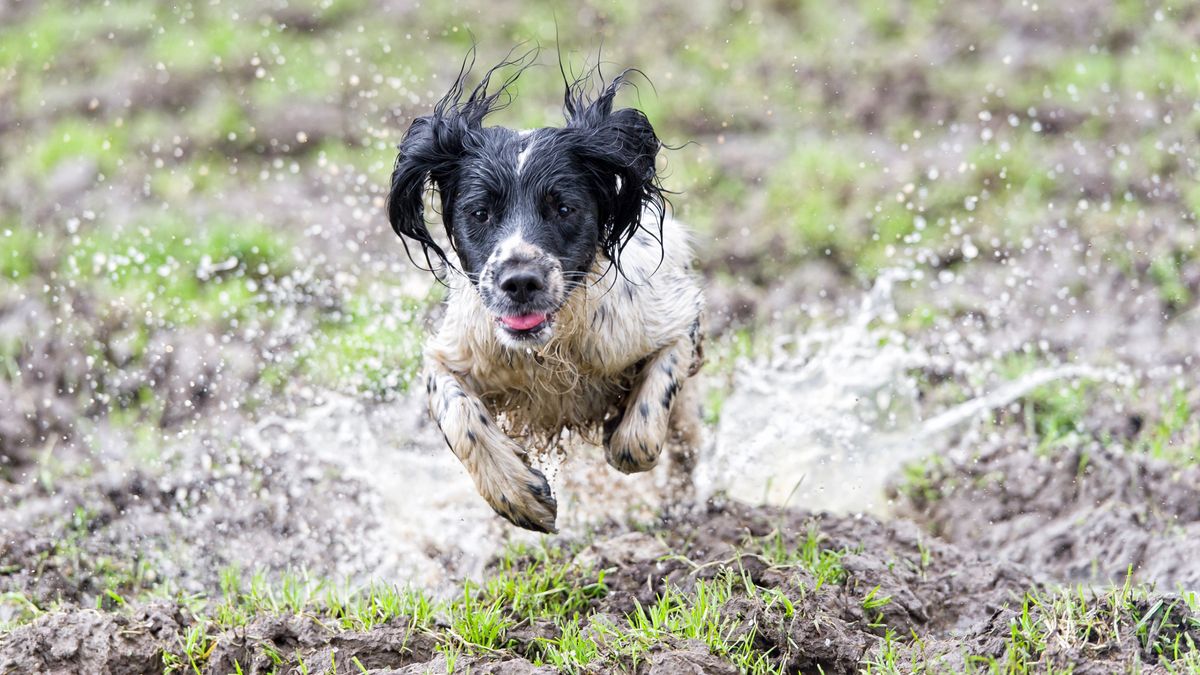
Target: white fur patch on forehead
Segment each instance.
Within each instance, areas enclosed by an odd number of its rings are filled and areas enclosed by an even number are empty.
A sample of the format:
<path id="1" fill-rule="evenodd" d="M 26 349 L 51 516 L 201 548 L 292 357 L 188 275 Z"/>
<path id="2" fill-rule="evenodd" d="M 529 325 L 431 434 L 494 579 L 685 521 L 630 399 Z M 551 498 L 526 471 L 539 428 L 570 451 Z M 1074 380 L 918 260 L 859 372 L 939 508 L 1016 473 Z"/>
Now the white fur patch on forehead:
<path id="1" fill-rule="evenodd" d="M 535 145 L 535 142 L 532 138 L 524 142 L 525 144 L 517 156 L 516 171 L 517 175 L 519 176 Z M 522 132 L 522 138 L 527 136 L 529 132 Z"/>
<path id="2" fill-rule="evenodd" d="M 533 259 L 544 255 L 544 251 L 539 247 L 525 240 L 522 232 L 519 230 L 500 242 L 491 256 L 492 261 L 504 261 L 516 258 L 527 259 Z"/>

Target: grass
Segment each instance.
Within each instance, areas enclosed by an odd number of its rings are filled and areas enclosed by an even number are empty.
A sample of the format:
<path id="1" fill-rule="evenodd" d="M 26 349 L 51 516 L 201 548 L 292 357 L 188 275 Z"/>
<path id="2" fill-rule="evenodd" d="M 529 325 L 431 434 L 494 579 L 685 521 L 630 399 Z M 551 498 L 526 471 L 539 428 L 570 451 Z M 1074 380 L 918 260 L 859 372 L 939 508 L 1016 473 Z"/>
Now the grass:
<path id="1" fill-rule="evenodd" d="M 743 673 L 783 673 L 782 667 L 773 664 L 769 655 L 754 647 L 755 629 L 752 625 L 747 631 L 726 610 L 726 605 L 742 592 L 755 596 L 760 590 L 742 574 L 727 572 L 710 581 L 698 580 L 692 592 L 686 594 L 669 586 L 654 605 L 645 608 L 639 604 L 623 626 L 601 623 L 595 624 L 602 636 L 605 647 L 613 651 L 614 666 L 636 669 L 650 649 L 669 637 L 702 641 L 709 649 L 710 653 L 726 659 Z"/>
<path id="2" fill-rule="evenodd" d="M 1057 645 L 1070 645 L 1080 650 L 1084 658 L 1101 656 L 1106 642 L 1120 640 L 1122 635 L 1134 636 L 1144 653 L 1169 663 L 1195 656 L 1198 647 L 1192 636 L 1200 625 L 1200 620 L 1192 612 L 1196 599 L 1195 594 L 1185 593 L 1180 600 L 1168 601 L 1155 597 L 1146 588 L 1133 586 L 1128 580 L 1124 585 L 1105 592 L 1079 587 L 1026 594 L 1011 627 L 1011 635 L 1004 658 L 1005 666 L 1012 672 L 1029 672 L 1042 661 L 1046 651 Z"/>
<path id="3" fill-rule="evenodd" d="M 1164 671 L 1174 673 L 1196 673 L 1200 648 L 1193 636 L 1200 634 L 1200 616 L 1196 612 L 1198 599 L 1195 593 L 1185 592 L 1173 599 L 1157 595 L 1147 587 L 1127 583 L 1104 591 L 1080 586 L 1030 590 L 1013 604 L 1009 620 L 1009 631 L 1002 644 L 990 646 L 999 656 L 974 652 L 970 647 L 960 650 L 956 659 L 951 655 L 928 657 L 923 653 L 928 641 L 917 638 L 905 640 L 890 631 L 865 659 L 863 673 L 889 674 L 950 671 L 1015 675 L 1037 673 L 1071 673 L 1080 661 L 1091 662 L 1103 658 L 1113 644 L 1133 639 L 1146 660 L 1138 664 L 1126 664 L 1130 669 L 1157 663 Z"/>
<path id="4" fill-rule="evenodd" d="M 123 166 L 123 156 L 128 152 L 129 138 L 128 130 L 122 125 L 113 124 L 105 125 L 80 117 L 69 117 L 57 121 L 53 128 L 32 147 L 26 149 L 31 165 L 28 170 L 36 175 L 47 175 L 57 168 L 66 160 L 91 160 L 103 175 L 111 175 Z"/>
<path id="5" fill-rule="evenodd" d="M 925 84 L 930 105 L 960 99 L 963 91 L 1005 91 L 996 121 L 1015 114 L 1016 126 L 1000 123 L 995 139 L 966 148 L 968 170 L 931 180 L 925 172 L 879 180 L 880 162 L 873 147 L 846 137 L 861 130 L 862 120 L 832 114 L 824 82 L 841 81 L 846 99 L 870 93 L 871 77 L 840 78 L 848 54 L 854 71 L 901 79 L 906 60 L 888 57 L 917 49 L 952 9 L 933 4 L 901 9 L 890 4 L 854 2 L 832 13 L 780 6 L 749 11 L 725 8 L 698 13 L 670 1 L 650 7 L 609 7 L 600 11 L 604 30 L 625 39 L 608 42 L 612 59 L 647 70 L 655 83 L 634 96 L 670 142 L 797 129 L 818 131 L 812 138 L 781 137 L 769 163 L 748 176 L 721 162 L 702 161 L 694 148 L 677 155 L 678 185 L 718 197 L 688 204 L 688 217 L 706 228 L 719 228 L 729 213 L 747 210 L 759 194 L 765 195 L 760 222 L 789 239 L 783 264 L 830 257 L 849 274 L 870 278 L 906 249 L 950 252 L 955 222 L 975 231 L 1014 221 L 1003 216 L 1017 196 L 1031 204 L 1063 192 L 1041 151 L 1045 144 L 1028 120 L 1027 111 L 1045 103 L 1046 91 L 1053 102 L 1085 111 L 1102 88 L 1154 98 L 1185 95 L 1198 87 L 1191 50 L 1170 22 L 1153 22 L 1136 49 L 1067 51 L 1048 54 L 1030 72 L 988 67 L 983 55 L 946 62 Z M 453 62 L 474 34 L 482 46 L 481 62 L 491 61 L 510 41 L 562 39 L 577 69 L 594 42 L 594 28 L 570 20 L 554 21 L 551 12 L 497 12 L 485 26 L 479 22 L 482 4 L 432 10 L 420 22 L 405 21 L 402 40 L 386 25 L 390 17 L 367 21 L 357 3 L 319 3 L 288 16 L 311 14 L 299 28 L 263 15 L 200 6 L 167 9 L 139 1 L 112 13 L 52 2 L 27 13 L 3 32 L 0 66 L 39 84 L 77 75 L 77 65 L 63 55 L 85 48 L 102 63 L 134 48 L 178 79 L 201 77 L 213 80 L 215 95 L 196 102 L 174 121 L 151 105 L 122 119 L 82 117 L 30 107 L 27 112 L 54 125 L 38 132 L 32 170 L 43 174 L 66 158 L 84 156 L 100 162 L 106 175 L 122 167 L 132 150 L 182 136 L 206 148 L 235 137 L 257 148 L 257 123 L 246 116 L 296 98 L 351 104 L 364 93 L 386 96 L 417 108 L 439 92 L 428 63 Z M 521 82 L 522 107 L 503 112 L 499 121 L 529 125 L 549 124 L 558 113 L 556 81 L 530 75 Z M 644 43 L 651 16 L 676 18 L 684 36 L 668 58 Z M 903 110 L 877 112 L 883 135 L 915 143 L 912 133 L 926 126 Z M 345 153 L 383 176 L 392 142 L 378 143 L 384 162 L 362 162 L 361 144 L 334 139 L 320 147 L 325 154 Z M 703 24 L 726 26 L 726 38 L 713 44 L 687 37 Z M 1134 19 L 1106 27 L 1113 33 L 1148 20 L 1141 10 Z M 988 42 L 976 26 L 959 26 L 980 46 Z M 160 191 L 184 200 L 189 190 L 160 184 Z M 895 198 L 912 184 L 911 200 Z M 967 205 L 984 196 L 982 212 Z M 168 171 L 188 158 L 168 159 Z M 764 63 L 767 51 L 780 57 Z M 120 27 L 111 40 L 105 30 Z"/>
<path id="6" fill-rule="evenodd" d="M 1099 402 L 1123 397 L 1123 392 L 1111 383 L 1082 378 L 1043 385 L 1026 394 L 1019 403 L 997 412 L 990 423 L 998 428 L 1013 422 L 1023 425 L 1032 451 L 1044 457 L 1055 457 L 1069 450 L 1082 449 L 1078 473 L 1081 478 L 1085 475 L 1088 459 L 1087 447 L 1093 445 L 1114 448 L 1164 461 L 1179 467 L 1188 467 L 1200 462 L 1200 429 L 1189 388 L 1178 382 L 1154 401 L 1141 394 L 1133 397 L 1141 402 L 1133 410 L 1152 410 L 1143 423 L 1143 414 L 1137 413 L 1140 428 L 1129 438 L 1113 438 L 1108 429 L 1095 427 L 1091 422 L 1091 411 Z M 956 488 L 960 482 L 950 465 L 935 455 L 905 464 L 897 490 L 914 504 L 930 504 Z M 1036 355 L 1016 352 L 1005 357 L 997 364 L 996 372 L 1004 381 L 1012 381 L 1049 364 Z M 979 480 L 1003 480 L 1003 476 L 982 476 Z"/>
<path id="7" fill-rule="evenodd" d="M 1186 466 L 1200 461 L 1200 420 L 1195 413 L 1189 398 L 1189 390 L 1180 383 L 1170 394 L 1163 397 L 1160 407 L 1162 412 L 1158 420 L 1144 428 L 1134 443 L 1134 449 L 1156 458 L 1168 461 L 1177 465 Z"/>
<path id="8" fill-rule="evenodd" d="M 800 567 L 811 573 L 814 578 L 814 590 L 818 590 L 827 584 L 837 585 L 844 581 L 846 574 L 840 559 L 849 551 L 831 549 L 822 545 L 824 537 L 813 522 L 793 545 L 789 545 L 782 531 L 777 529 L 765 536 L 751 539 L 746 548 L 756 552 L 773 565 L 783 567 Z"/>
<path id="9" fill-rule="evenodd" d="M 324 317 L 309 342 L 301 347 L 302 372 L 310 381 L 386 400 L 407 390 L 421 363 L 421 355 L 427 332 L 423 318 L 431 305 L 436 304 L 441 292 L 439 286 L 424 300 L 411 299 L 402 295 L 388 297 L 387 292 L 393 290 L 385 287 L 375 291 L 363 291 L 352 294 L 343 308 Z"/>
<path id="10" fill-rule="evenodd" d="M 604 597 L 608 590 L 605 580 L 606 570 L 583 570 L 583 576 L 567 557 L 567 552 L 559 548 L 550 548 L 543 545 L 535 548 L 520 546 L 511 547 L 501 559 L 498 570 L 482 587 L 483 595 L 491 601 L 510 607 L 515 618 L 523 622 L 541 619 L 565 619 L 579 616 L 586 613 L 592 601 Z"/>
<path id="11" fill-rule="evenodd" d="M 45 545 L 21 565 L 8 568 L 0 564 L 0 578 L 17 573 L 31 574 L 37 577 L 53 577 L 61 579 L 64 585 L 77 590 L 81 596 L 80 604 L 90 604 L 97 609 L 112 610 L 125 606 L 128 598 L 142 598 L 157 586 L 152 563 L 137 552 L 128 556 L 114 556 L 95 544 L 91 536 L 98 525 L 99 515 L 82 506 L 76 506 L 55 525 L 62 533 L 58 539 Z M 71 601 L 59 593 L 43 590 L 35 594 L 22 591 L 6 591 L 0 594 L 0 604 L 15 607 L 14 626 L 27 622 L 47 612 L 57 609 Z"/>
<path id="12" fill-rule="evenodd" d="M 183 327 L 200 327 L 249 340 L 264 339 L 273 332 L 298 333 L 297 348 L 262 363 L 268 386 L 278 387 L 297 373 L 314 383 L 386 400 L 405 390 L 419 366 L 425 330 L 423 316 L 441 298 L 439 286 L 421 300 L 407 297 L 395 284 L 362 278 L 335 291 L 296 257 L 297 246 L 291 236 L 256 222 L 212 218 L 202 223 L 177 215 L 161 214 L 121 228 L 74 222 L 65 233 L 19 226 L 0 229 L 0 237 L 7 244 L 0 256 L 0 283 L 17 288 L 43 282 L 45 295 L 81 294 L 97 306 L 90 333 L 84 321 L 69 326 L 82 332 L 75 343 L 88 350 L 90 375 L 77 390 L 116 407 L 153 411 L 162 403 L 152 383 L 135 395 L 111 400 L 104 384 L 139 364 L 154 341 Z M 0 373 L 16 379 L 23 358 L 20 344 L 3 345 Z M 309 323 L 311 331 L 298 332 L 296 323 Z"/>
<path id="13" fill-rule="evenodd" d="M 246 631 L 252 622 L 270 616 L 300 616 L 340 633 L 402 625 L 410 641 L 419 633 L 430 635 L 452 671 L 468 658 L 515 655 L 571 673 L 591 672 L 598 668 L 632 670 L 643 667 L 655 647 L 675 641 L 698 641 L 713 655 L 745 673 L 782 673 L 795 654 L 765 649 L 758 635 L 810 629 L 811 611 L 797 606 L 796 594 L 758 585 L 745 570 L 729 565 L 680 585 L 667 584 L 649 605 L 636 602 L 626 615 L 594 614 L 595 602 L 608 596 L 607 571 L 578 568 L 571 562 L 578 547 L 541 546 L 513 545 L 499 559 L 483 583 L 465 583 L 457 595 L 438 601 L 418 589 L 378 583 L 358 587 L 314 577 L 302 571 L 273 576 L 231 567 L 220 572 L 220 597 L 174 596 L 189 609 L 190 618 L 175 647 L 163 655 L 165 672 L 203 672 L 219 643 Z M 1035 588 L 1012 600 L 1006 613 L 1009 628 L 1002 641 L 979 654 L 969 645 L 947 646 L 931 636 L 899 635 L 887 624 L 882 611 L 893 601 L 876 585 L 857 595 L 866 627 L 880 631 L 881 638 L 864 656 L 860 667 L 864 673 L 944 672 L 947 668 L 976 673 L 1068 672 L 1076 660 L 1102 657 L 1107 644 L 1132 639 L 1148 664 L 1157 663 L 1169 672 L 1195 672 L 1200 630 L 1200 596 L 1187 590 L 1168 596 L 1127 580 L 1123 585 L 1101 591 L 1083 587 Z M 800 567 L 813 574 L 800 597 L 829 588 L 849 590 L 840 552 L 822 547 L 819 531 L 809 528 L 789 547 L 776 532 L 748 541 L 745 552 L 760 556 L 778 569 Z M 334 665 L 302 661 L 296 648 L 265 640 L 254 645 L 258 657 L 299 672 L 323 672 Z M 159 591 L 124 596 L 108 592 L 114 610 L 123 611 Z M 535 624 L 552 627 L 549 634 L 517 640 L 517 629 Z M 31 620 L 45 610 L 30 604 L 20 622 Z M 79 528 L 87 528 L 87 513 L 78 514 Z M 25 598 L 5 596 L 6 604 L 22 603 Z M 353 664 L 353 653 L 335 657 Z"/>

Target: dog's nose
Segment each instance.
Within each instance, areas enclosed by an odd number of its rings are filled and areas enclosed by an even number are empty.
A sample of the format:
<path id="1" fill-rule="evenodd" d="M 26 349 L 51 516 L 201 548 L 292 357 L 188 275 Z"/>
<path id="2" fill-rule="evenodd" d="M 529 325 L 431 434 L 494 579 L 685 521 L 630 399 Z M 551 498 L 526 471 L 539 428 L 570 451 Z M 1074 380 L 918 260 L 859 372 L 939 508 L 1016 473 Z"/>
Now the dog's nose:
<path id="1" fill-rule="evenodd" d="M 510 268 L 501 272 L 498 282 L 499 288 L 512 300 L 517 303 L 524 303 L 529 301 L 540 291 L 545 290 L 545 281 L 543 275 L 538 271 L 527 266 L 522 265 Z"/>

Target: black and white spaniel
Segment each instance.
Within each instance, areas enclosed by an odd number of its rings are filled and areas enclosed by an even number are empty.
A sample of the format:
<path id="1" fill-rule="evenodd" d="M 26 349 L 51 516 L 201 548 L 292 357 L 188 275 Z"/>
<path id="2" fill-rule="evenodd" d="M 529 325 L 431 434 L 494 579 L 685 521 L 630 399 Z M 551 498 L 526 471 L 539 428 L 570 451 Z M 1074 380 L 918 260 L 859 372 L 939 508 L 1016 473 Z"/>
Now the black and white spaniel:
<path id="1" fill-rule="evenodd" d="M 488 83 L 501 67 L 524 66 L 508 60 L 491 70 L 467 93 L 468 63 L 430 115 L 414 120 L 400 143 L 388 200 L 389 220 L 398 235 L 419 245 L 425 260 L 449 286 L 445 318 L 426 348 L 426 384 L 431 415 L 484 498 L 497 513 L 523 529 L 554 532 L 557 504 L 544 475 L 528 464 L 529 453 L 557 445 L 566 431 L 604 446 L 608 463 L 625 474 L 653 468 L 665 447 L 683 476 L 690 472 L 699 433 L 699 411 L 693 376 L 700 366 L 702 293 L 692 271 L 688 231 L 669 216 L 655 163 L 661 144 L 646 115 L 635 109 L 613 107 L 628 70 L 589 96 L 590 76 L 565 85 L 565 126 L 520 131 L 483 124 L 487 115 L 505 103 L 516 74 L 491 92 Z M 423 199 L 430 184 L 437 190 L 448 243 L 457 265 L 428 230 Z"/>

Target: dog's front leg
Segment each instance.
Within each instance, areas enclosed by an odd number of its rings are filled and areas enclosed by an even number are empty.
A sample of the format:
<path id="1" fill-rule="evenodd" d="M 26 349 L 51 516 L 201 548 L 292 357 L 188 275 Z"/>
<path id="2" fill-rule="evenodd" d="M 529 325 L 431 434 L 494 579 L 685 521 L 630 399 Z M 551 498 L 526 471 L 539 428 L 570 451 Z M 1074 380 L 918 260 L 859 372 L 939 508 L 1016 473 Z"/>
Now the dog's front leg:
<path id="1" fill-rule="evenodd" d="M 519 527 L 541 532 L 554 532 L 557 505 L 545 476 L 539 471 L 526 465 L 519 456 L 523 449 L 501 430 L 478 397 L 468 393 L 455 375 L 443 365 L 434 361 L 427 374 L 427 386 L 430 412 L 450 448 L 463 464 L 474 481 L 479 492 L 495 512 Z"/>
<path id="2" fill-rule="evenodd" d="M 607 460 L 612 466 L 625 473 L 646 471 L 655 465 L 669 434 L 672 408 L 685 382 L 693 371 L 697 356 L 695 337 L 689 336 L 675 341 L 652 356 L 641 372 L 641 378 L 632 391 L 621 414 L 606 424 L 605 445 Z"/>

